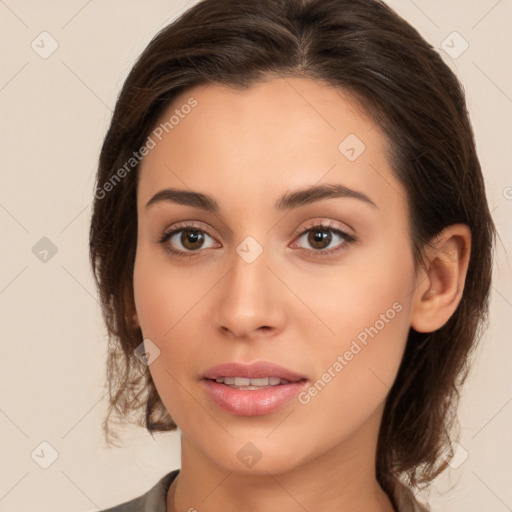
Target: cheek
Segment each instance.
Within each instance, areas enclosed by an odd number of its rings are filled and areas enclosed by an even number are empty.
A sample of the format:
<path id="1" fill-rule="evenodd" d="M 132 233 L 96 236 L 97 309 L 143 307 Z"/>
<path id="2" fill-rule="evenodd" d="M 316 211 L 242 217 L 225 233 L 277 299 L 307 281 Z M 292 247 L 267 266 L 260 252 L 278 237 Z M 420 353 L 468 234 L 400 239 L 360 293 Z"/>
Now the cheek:
<path id="1" fill-rule="evenodd" d="M 181 270 L 179 266 L 170 265 L 166 255 L 161 251 L 143 245 L 138 248 L 134 268 L 134 296 L 137 313 L 144 337 L 157 340 L 164 341 L 171 337 L 176 330 L 182 327 L 182 323 L 186 320 L 187 314 L 197 305 L 208 290 L 208 283 L 202 278 L 190 275 L 190 271 Z"/>
<path id="2" fill-rule="evenodd" d="M 171 267 L 166 259 L 143 247 L 138 249 L 134 270 L 134 295 L 136 308 L 144 339 L 150 339 L 160 350 L 159 356 L 150 364 L 149 369 L 158 392 L 172 417 L 180 426 L 190 421 L 204 421 L 204 417 L 188 393 L 186 380 L 190 378 L 191 370 L 198 355 L 204 352 L 205 332 L 194 319 L 194 313 L 215 281 L 207 276 L 195 276 L 191 278 L 189 271 L 180 271 L 179 267 Z"/>
<path id="3" fill-rule="evenodd" d="M 410 325 L 411 296 L 410 292 L 414 282 L 413 261 L 406 255 L 398 266 L 382 257 L 371 265 L 331 273 L 331 278 L 317 280 L 315 289 L 303 282 L 302 293 L 310 299 L 309 305 L 313 311 L 319 312 L 323 323 L 329 327 L 330 333 L 323 327 L 324 336 L 317 338 L 314 351 L 305 346 L 311 360 L 315 361 L 316 379 L 313 384 L 300 398 L 310 421 L 314 423 L 313 429 L 322 427 L 320 419 L 329 410 L 333 435 L 340 435 L 340 430 L 346 429 L 344 436 L 358 428 L 385 399 L 395 379 L 404 351 Z"/>

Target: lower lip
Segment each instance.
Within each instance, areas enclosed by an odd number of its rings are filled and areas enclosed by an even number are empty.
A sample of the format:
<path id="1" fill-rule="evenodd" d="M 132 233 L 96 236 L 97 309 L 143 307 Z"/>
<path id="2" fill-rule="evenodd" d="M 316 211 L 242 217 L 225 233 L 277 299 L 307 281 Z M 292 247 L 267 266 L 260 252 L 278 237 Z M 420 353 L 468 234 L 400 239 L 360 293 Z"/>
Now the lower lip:
<path id="1" fill-rule="evenodd" d="M 203 379 L 207 392 L 212 400 L 223 410 L 235 415 L 246 416 L 256 416 L 269 414 L 279 409 L 296 397 L 307 384 L 307 380 L 303 380 L 254 390 L 243 390 L 232 388 L 212 380 Z"/>

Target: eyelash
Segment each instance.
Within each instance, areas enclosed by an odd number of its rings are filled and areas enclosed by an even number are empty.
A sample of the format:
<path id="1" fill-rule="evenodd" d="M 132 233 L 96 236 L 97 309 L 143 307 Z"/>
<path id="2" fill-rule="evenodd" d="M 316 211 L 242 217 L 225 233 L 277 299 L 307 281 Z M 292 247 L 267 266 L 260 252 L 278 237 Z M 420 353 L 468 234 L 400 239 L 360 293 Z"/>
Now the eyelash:
<path id="1" fill-rule="evenodd" d="M 323 257 L 330 256 L 343 250 L 345 246 L 354 244 L 357 240 L 354 236 L 328 223 L 319 222 L 308 227 L 298 234 L 296 238 L 300 238 L 304 235 L 312 231 L 328 231 L 340 236 L 344 240 L 337 248 L 325 250 L 306 250 L 308 256 Z M 188 229 L 200 232 L 206 234 L 212 238 L 206 231 L 192 224 L 188 223 L 176 226 L 170 231 L 163 233 L 158 241 L 163 247 L 165 251 L 175 256 L 182 258 L 192 258 L 197 257 L 200 250 L 196 251 L 179 251 L 171 248 L 166 242 L 176 234 Z"/>

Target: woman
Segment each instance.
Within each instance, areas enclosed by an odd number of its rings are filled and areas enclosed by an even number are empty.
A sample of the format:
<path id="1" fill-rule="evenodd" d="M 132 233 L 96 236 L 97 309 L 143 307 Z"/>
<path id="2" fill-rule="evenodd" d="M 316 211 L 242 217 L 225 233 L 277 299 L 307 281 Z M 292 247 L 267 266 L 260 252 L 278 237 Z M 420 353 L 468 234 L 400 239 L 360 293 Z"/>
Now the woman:
<path id="1" fill-rule="evenodd" d="M 373 0 L 277 0 L 253 1 L 202 0 L 157 35 L 139 58 L 122 88 L 100 157 L 90 235 L 91 259 L 110 336 L 108 371 L 111 414 L 126 417 L 134 412 L 150 433 L 180 429 L 182 447 L 181 468 L 166 474 L 147 494 L 109 510 L 201 511 L 252 510 L 421 511 L 427 509 L 414 497 L 413 488 L 428 485 L 448 464 L 456 399 L 487 312 L 495 234 L 461 85 L 433 48 L 408 24 L 383 3 Z M 107 436 L 113 436 L 110 414 L 104 426 Z"/>

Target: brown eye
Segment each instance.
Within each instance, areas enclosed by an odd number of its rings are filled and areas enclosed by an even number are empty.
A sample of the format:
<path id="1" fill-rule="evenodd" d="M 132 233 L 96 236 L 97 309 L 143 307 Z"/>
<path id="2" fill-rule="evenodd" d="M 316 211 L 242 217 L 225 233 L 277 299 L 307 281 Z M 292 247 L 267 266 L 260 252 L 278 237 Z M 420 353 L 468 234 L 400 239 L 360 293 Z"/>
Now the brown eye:
<path id="1" fill-rule="evenodd" d="M 331 233 L 327 230 L 319 229 L 310 230 L 307 239 L 309 244 L 314 248 L 320 250 L 325 249 L 330 243 L 332 239 Z"/>
<path id="2" fill-rule="evenodd" d="M 203 232 L 199 230 L 195 229 L 183 229 L 180 239 L 180 243 L 188 250 L 193 250 L 201 248 L 205 238 Z"/>
<path id="3" fill-rule="evenodd" d="M 302 232 L 299 236 L 299 240 L 304 239 L 307 246 L 305 249 L 308 250 L 308 255 L 319 256 L 328 255 L 343 250 L 346 246 L 355 242 L 356 238 L 352 235 L 338 228 L 337 228 L 330 225 L 318 224 L 310 227 Z M 331 243 L 338 241 L 338 244 L 330 248 Z"/>
<path id="4" fill-rule="evenodd" d="M 209 246 L 204 247 L 208 237 L 213 241 L 213 238 L 203 230 L 191 225 L 183 225 L 163 234 L 158 242 L 163 246 L 165 251 L 173 255 L 181 257 L 190 257 L 199 256 L 202 249 L 213 247 L 213 243 Z"/>

